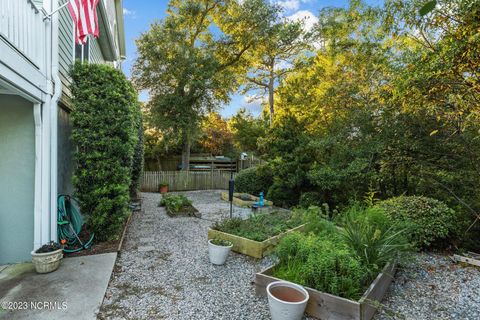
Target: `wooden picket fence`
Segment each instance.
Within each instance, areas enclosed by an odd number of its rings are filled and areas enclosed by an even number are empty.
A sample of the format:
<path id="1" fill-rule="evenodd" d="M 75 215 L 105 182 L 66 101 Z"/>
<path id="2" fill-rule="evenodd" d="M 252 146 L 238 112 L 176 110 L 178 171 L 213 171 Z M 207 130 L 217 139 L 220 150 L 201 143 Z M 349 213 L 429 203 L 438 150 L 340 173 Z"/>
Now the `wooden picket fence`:
<path id="1" fill-rule="evenodd" d="M 228 189 L 228 185 L 230 178 L 230 172 L 222 171 L 207 171 L 203 172 L 191 171 L 144 171 L 141 183 L 141 191 L 146 192 L 159 192 L 159 183 L 167 183 L 169 187 L 169 191 L 207 190 L 208 189 Z M 232 175 L 235 177 L 236 173 Z"/>

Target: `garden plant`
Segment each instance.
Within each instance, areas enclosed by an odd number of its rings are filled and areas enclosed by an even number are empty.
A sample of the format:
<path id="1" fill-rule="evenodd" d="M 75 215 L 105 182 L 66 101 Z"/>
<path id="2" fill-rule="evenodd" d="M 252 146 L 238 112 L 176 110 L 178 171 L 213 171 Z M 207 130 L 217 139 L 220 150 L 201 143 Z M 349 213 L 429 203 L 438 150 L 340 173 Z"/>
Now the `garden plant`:
<path id="1" fill-rule="evenodd" d="M 253 214 L 244 220 L 239 218 L 228 219 L 215 223 L 211 229 L 231 234 L 241 237 L 260 242 L 284 232 L 290 229 L 300 226 L 303 222 L 303 220 L 287 211 L 279 211 L 275 212 L 262 214 Z"/>
<path id="2" fill-rule="evenodd" d="M 341 213 L 340 223 L 336 224 L 326 219 L 321 210 L 313 208 L 303 213 L 307 220 L 306 233 L 295 232 L 282 239 L 274 252 L 279 262 L 273 269 L 273 276 L 321 291 L 351 299 L 359 299 L 373 280 L 388 262 L 394 262 L 401 259 L 411 248 L 405 236 L 409 230 L 393 223 L 381 209 L 364 207 L 356 205 Z"/>
<path id="3" fill-rule="evenodd" d="M 132 85 L 120 70 L 106 65 L 81 63 L 77 62 L 71 70 L 71 75 L 73 82 L 71 87 L 73 108 L 71 115 L 73 125 L 72 140 L 76 147 L 74 157 L 76 164 L 73 179 L 75 190 L 75 196 L 79 201 L 81 212 L 86 215 L 88 228 L 95 233 L 98 240 L 116 240 L 119 236 L 119 232 L 129 213 L 128 206 L 130 195 L 136 193 L 142 165 L 142 153 L 140 128 L 141 124 L 140 106 L 137 100 L 137 94 Z"/>
<path id="4" fill-rule="evenodd" d="M 197 210 L 192 206 L 192 202 L 184 195 L 170 194 L 163 194 L 161 199 L 159 205 L 165 207 L 168 215 L 173 216 L 185 215 L 190 216 L 195 216 Z"/>

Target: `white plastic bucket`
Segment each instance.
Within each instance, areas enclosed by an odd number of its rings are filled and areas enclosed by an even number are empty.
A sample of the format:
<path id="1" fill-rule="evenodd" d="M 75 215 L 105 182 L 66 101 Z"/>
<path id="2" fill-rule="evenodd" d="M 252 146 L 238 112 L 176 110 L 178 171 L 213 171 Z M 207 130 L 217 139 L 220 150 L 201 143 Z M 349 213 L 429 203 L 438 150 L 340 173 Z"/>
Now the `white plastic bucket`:
<path id="1" fill-rule="evenodd" d="M 225 262 L 231 249 L 233 246 L 233 244 L 229 246 L 220 246 L 216 245 L 211 242 L 213 240 L 209 240 L 208 242 L 209 252 L 209 258 L 211 263 L 217 265 L 223 265 Z"/>

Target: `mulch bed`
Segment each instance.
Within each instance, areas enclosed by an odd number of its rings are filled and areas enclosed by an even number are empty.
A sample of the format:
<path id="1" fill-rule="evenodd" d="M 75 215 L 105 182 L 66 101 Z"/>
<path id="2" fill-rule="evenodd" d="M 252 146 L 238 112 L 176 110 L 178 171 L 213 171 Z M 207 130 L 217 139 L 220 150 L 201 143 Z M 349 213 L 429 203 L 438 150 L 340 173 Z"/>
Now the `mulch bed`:
<path id="1" fill-rule="evenodd" d="M 169 217 L 192 217 L 201 218 L 201 214 L 196 208 L 191 205 L 188 206 L 183 206 L 180 210 L 179 212 L 171 212 L 173 211 L 167 209 L 166 211 Z"/>
<path id="2" fill-rule="evenodd" d="M 120 230 L 118 234 L 117 240 L 109 241 L 96 242 L 94 237 L 92 245 L 87 249 L 72 253 L 64 253 L 64 257 L 75 257 L 92 255 L 108 253 L 117 252 L 121 249 L 123 242 L 125 233 L 130 221 L 132 216 L 135 212 L 134 210 L 126 220 L 123 227 Z M 84 244 L 90 239 L 91 233 L 87 231 L 85 225 L 84 225 L 81 232 L 80 231 L 79 237 Z"/>

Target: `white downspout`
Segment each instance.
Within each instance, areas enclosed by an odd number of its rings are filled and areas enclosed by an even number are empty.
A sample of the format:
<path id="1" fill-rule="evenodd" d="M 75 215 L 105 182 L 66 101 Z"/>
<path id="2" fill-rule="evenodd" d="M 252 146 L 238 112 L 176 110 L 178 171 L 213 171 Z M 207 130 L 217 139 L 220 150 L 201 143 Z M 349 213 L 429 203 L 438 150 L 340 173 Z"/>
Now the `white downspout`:
<path id="1" fill-rule="evenodd" d="M 58 163 L 57 165 L 58 157 L 58 105 L 62 92 L 62 84 L 59 75 L 59 14 L 58 12 L 52 16 L 51 20 L 52 39 L 51 43 L 52 47 L 51 51 L 52 53 L 52 63 L 51 67 L 53 79 L 55 84 L 54 89 L 54 94 L 51 103 L 51 181 L 51 206 L 50 204 L 51 212 L 51 240 L 57 241 L 57 215 L 58 179 Z M 52 7 L 52 12 L 58 9 L 58 1 L 54 0 Z"/>
<path id="2" fill-rule="evenodd" d="M 35 135 L 35 174 L 34 197 L 34 246 L 33 250 L 35 250 L 42 245 L 41 232 L 42 204 L 41 206 L 42 192 L 41 193 L 42 178 L 42 130 L 41 107 L 41 103 L 35 103 L 33 111 L 34 115 Z"/>
<path id="3" fill-rule="evenodd" d="M 41 205 L 40 230 L 40 237 L 41 245 L 45 244 L 52 238 L 51 234 L 51 212 L 50 208 L 51 202 L 51 175 L 50 171 L 51 167 L 50 162 L 51 149 L 50 151 L 51 141 L 51 114 L 51 105 L 53 89 L 52 86 L 52 51 L 51 53 L 52 47 L 52 25 L 51 20 L 45 20 L 45 72 L 47 80 L 47 92 L 44 103 L 42 107 L 42 121 L 41 166 Z M 55 0 L 45 0 L 43 3 L 45 11 L 51 11 Z"/>

